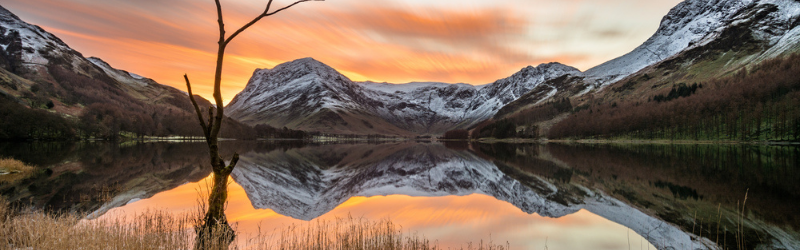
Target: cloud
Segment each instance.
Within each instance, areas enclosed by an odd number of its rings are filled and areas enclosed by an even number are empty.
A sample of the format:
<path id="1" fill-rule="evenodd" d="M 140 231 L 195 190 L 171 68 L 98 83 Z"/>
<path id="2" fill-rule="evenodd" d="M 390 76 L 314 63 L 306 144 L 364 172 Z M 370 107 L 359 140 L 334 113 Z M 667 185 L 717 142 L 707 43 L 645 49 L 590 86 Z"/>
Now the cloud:
<path id="1" fill-rule="evenodd" d="M 483 84 L 508 76 L 525 66 L 556 61 L 586 69 L 629 51 L 655 31 L 624 24 L 655 15 L 634 18 L 612 13 L 614 9 L 628 10 L 629 0 L 606 0 L 600 3 L 577 0 L 558 2 L 535 0 L 528 1 L 512 0 L 495 3 L 444 0 L 438 1 L 380 1 L 339 0 L 333 1 L 304 3 L 277 15 L 266 18 L 239 37 L 228 47 L 224 75 L 223 98 L 229 100 L 245 86 L 254 69 L 274 67 L 278 63 L 305 57 L 313 57 L 339 70 L 355 80 L 366 80 L 396 82 L 423 81 L 461 82 Z M 218 34 L 214 4 L 209 2 L 186 0 L 159 1 L 155 0 L 114 0 L 98 1 L 76 0 L 7 0 L 2 4 L 29 22 L 41 25 L 84 54 L 102 58 L 116 67 L 153 78 L 158 82 L 184 89 L 182 74 L 187 72 L 194 80 L 197 94 L 210 97 Z M 228 34 L 263 11 L 263 1 L 230 0 L 223 3 Z M 290 2 L 277 0 L 275 6 L 280 7 Z M 631 31 L 645 30 L 643 35 Z M 642 3 L 632 7 L 643 9 Z M 657 24 L 659 15 L 652 21 Z"/>

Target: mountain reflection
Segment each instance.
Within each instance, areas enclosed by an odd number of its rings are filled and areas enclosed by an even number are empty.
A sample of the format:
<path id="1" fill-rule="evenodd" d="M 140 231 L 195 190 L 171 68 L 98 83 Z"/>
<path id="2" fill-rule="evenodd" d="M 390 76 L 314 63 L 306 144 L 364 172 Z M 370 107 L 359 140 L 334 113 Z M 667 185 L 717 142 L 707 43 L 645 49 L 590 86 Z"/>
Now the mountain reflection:
<path id="1" fill-rule="evenodd" d="M 724 249 L 743 244 L 745 249 L 800 249 L 800 235 L 795 228 L 800 221 L 800 183 L 800 148 L 787 146 L 743 145 L 622 145 L 416 143 L 412 142 L 344 144 L 316 144 L 299 141 L 268 142 L 246 141 L 224 141 L 225 157 L 239 151 L 241 158 L 232 175 L 236 183 L 243 188 L 241 203 L 248 207 L 245 194 L 254 208 L 272 210 L 282 215 L 302 220 L 317 218 L 360 197 L 391 196 L 395 202 L 398 196 L 468 198 L 473 194 L 489 196 L 512 205 L 525 213 L 558 218 L 584 210 L 631 229 L 660 249 Z M 63 211 L 92 212 L 96 217 L 114 208 L 207 178 L 210 173 L 204 143 L 86 143 L 40 143 L 0 144 L 0 157 L 13 157 L 46 169 L 19 184 L 0 183 L 0 193 L 13 203 Z M 746 193 L 748 197 L 744 214 L 740 211 Z M 197 197 L 186 197 L 193 203 Z"/>
<path id="2" fill-rule="evenodd" d="M 310 220 L 327 213 L 352 197 L 398 195 L 434 197 L 454 195 L 485 194 L 510 203 L 526 213 L 534 213 L 548 217 L 562 217 L 584 209 L 630 228 L 661 249 L 673 247 L 681 249 L 702 247 L 703 243 L 692 242 L 691 236 L 670 224 L 646 214 L 614 198 L 587 187 L 547 178 L 509 166 L 473 151 L 449 149 L 441 144 L 397 143 L 387 144 L 323 145 L 265 152 L 250 152 L 242 155 L 239 164 L 231 176 L 243 187 L 254 207 L 261 209 L 271 209 L 281 214 L 299 219 Z M 541 166 L 553 167 L 552 163 Z"/>

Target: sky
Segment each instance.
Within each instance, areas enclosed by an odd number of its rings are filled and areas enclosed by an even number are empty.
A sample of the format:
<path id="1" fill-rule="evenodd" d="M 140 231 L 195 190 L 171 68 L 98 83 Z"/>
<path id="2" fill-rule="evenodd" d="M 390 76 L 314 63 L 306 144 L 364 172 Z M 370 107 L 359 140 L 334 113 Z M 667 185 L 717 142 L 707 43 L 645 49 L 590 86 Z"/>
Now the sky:
<path id="1" fill-rule="evenodd" d="M 222 95 L 226 104 L 245 87 L 254 70 L 301 58 L 312 57 L 338 70 L 352 80 L 399 83 L 414 81 L 483 84 L 507 77 L 526 66 L 552 62 L 558 62 L 585 70 L 631 51 L 656 32 L 662 17 L 681 0 L 646 1 L 642 0 L 460 0 L 327 0 L 302 3 L 276 15 L 265 18 L 236 38 L 228 47 L 223 72 Z M 153 79 L 160 83 L 186 90 L 182 76 L 186 72 L 192 80 L 194 92 L 211 100 L 218 36 L 214 0 L 3 0 L 2 5 L 27 22 L 38 25 L 57 36 L 85 56 L 99 57 L 115 67 Z M 221 0 L 228 35 L 263 12 L 267 0 Z M 274 0 L 273 9 L 285 6 L 294 1 Z"/>

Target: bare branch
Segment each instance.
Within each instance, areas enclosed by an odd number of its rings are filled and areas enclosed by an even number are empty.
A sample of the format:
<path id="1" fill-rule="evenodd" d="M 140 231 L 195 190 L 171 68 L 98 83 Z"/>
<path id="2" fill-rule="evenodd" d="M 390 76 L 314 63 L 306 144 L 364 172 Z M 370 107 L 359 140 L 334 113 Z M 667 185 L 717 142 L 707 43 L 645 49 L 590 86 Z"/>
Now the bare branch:
<path id="1" fill-rule="evenodd" d="M 219 0 L 215 0 L 217 10 L 218 18 L 218 23 L 220 36 L 219 41 L 220 45 L 225 42 L 225 32 L 223 19 L 222 8 Z"/>
<path id="2" fill-rule="evenodd" d="M 271 7 L 271 5 L 273 1 L 274 0 L 269 0 L 269 1 L 263 13 L 261 14 L 263 15 L 267 14 L 269 11 Z"/>
<path id="3" fill-rule="evenodd" d="M 266 14 L 265 16 L 270 16 L 282 11 L 300 3 L 304 2 L 313 1 L 326 1 L 324 0 L 302 0 L 295 2 L 287 6 L 277 10 L 271 13 Z"/>
<path id="4" fill-rule="evenodd" d="M 207 132 L 209 127 L 203 120 L 202 114 L 198 105 L 193 95 L 189 79 L 187 74 L 184 75 L 184 76 L 187 86 L 189 97 L 194 107 L 199 120 L 200 124 L 202 127 L 205 135 L 208 140 L 209 137 L 209 133 Z"/>
<path id="5" fill-rule="evenodd" d="M 270 16 L 287 9 L 296 5 L 303 2 L 316 1 L 325 1 L 323 0 L 300 0 L 293 3 L 289 5 L 279 9 L 272 12 L 268 12 L 272 3 L 272 0 L 269 0 L 267 7 L 263 13 L 245 25 L 235 32 L 223 42 L 226 44 L 231 43 L 232 39 L 239 35 L 239 34 L 265 17 Z"/>
<path id="6" fill-rule="evenodd" d="M 226 170 L 231 171 L 235 167 L 239 160 L 239 155 L 238 153 L 234 153 L 233 157 L 230 163 L 226 168 Z"/>

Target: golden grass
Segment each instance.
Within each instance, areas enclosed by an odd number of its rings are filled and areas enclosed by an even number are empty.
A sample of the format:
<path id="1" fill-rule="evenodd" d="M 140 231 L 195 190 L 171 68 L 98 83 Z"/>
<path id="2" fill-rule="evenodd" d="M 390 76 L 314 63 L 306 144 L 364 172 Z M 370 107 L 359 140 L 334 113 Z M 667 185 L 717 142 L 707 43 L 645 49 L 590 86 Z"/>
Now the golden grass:
<path id="1" fill-rule="evenodd" d="M 351 216 L 346 218 L 341 218 L 331 221 L 320 220 L 306 223 L 305 225 L 294 225 L 280 230 L 264 238 L 264 233 L 258 232 L 259 237 L 252 237 L 243 244 L 240 244 L 241 249 L 271 249 L 294 250 L 315 250 L 319 249 L 340 250 L 358 249 L 363 250 L 380 250 L 384 249 L 403 250 L 428 250 L 441 249 L 437 243 L 417 234 L 403 233 L 402 227 L 387 219 L 376 221 L 371 221 L 361 218 L 355 218 Z M 508 246 L 498 245 L 491 242 L 485 243 L 481 241 L 476 244 L 467 242 L 467 247 L 459 249 L 480 250 L 507 250 Z"/>
<path id="2" fill-rule="evenodd" d="M 0 183 L 8 183 L 13 184 L 18 181 L 27 178 L 35 172 L 36 168 L 35 168 L 15 159 L 5 158 L 0 158 Z"/>
<path id="3" fill-rule="evenodd" d="M 38 211 L 27 210 L 20 212 L 10 208 L 8 204 L 0 198 L 0 249 L 84 249 L 88 250 L 97 249 L 194 249 L 196 214 L 189 214 L 178 216 L 158 211 L 149 211 L 127 218 L 85 220 L 84 217 L 72 214 L 48 214 Z M 295 225 L 266 234 L 259 231 L 251 235 L 238 235 L 230 248 L 239 249 L 321 250 L 325 249 L 338 250 L 360 249 L 427 250 L 440 249 L 436 243 L 416 234 L 404 234 L 401 227 L 388 220 L 373 222 L 367 220 L 350 217 L 331 221 L 317 221 L 305 223 L 300 226 Z M 460 249 L 489 250 L 505 250 L 509 247 L 480 242 Z M 213 241 L 206 241 L 212 244 L 202 249 L 224 249 L 228 247 L 213 245 Z"/>
<path id="4" fill-rule="evenodd" d="M 57 249 L 130 249 L 134 250 L 149 249 L 186 249 L 191 243 L 191 230 L 186 230 L 188 220 L 177 218 L 162 212 L 146 212 L 129 219 L 83 221 L 81 216 L 70 214 L 51 215 L 36 211 L 26 211 L 13 214 L 6 204 L 0 204 L 1 221 L 0 230 L 0 249 L 40 249 L 44 250 Z"/>

